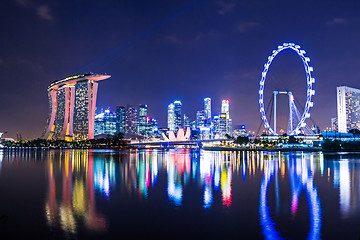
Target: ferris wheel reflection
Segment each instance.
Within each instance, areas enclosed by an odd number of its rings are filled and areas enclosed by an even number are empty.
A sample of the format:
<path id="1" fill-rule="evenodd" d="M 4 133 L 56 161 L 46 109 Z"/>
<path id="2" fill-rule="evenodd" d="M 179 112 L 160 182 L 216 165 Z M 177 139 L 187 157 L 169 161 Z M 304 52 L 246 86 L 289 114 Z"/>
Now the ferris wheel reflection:
<path id="1" fill-rule="evenodd" d="M 299 197 L 302 191 L 305 191 L 309 207 L 310 223 L 310 230 L 307 239 L 320 239 L 321 219 L 321 210 L 320 201 L 317 189 L 314 185 L 314 182 L 312 174 L 311 162 L 305 159 L 302 154 L 301 158 L 291 155 L 288 164 L 288 169 L 291 191 L 291 214 L 295 217 L 298 207 L 298 203 Z M 278 174 L 279 165 L 279 161 L 276 157 L 265 161 L 265 166 L 264 177 L 263 175 L 260 191 L 260 204 L 259 211 L 261 224 L 264 235 L 266 239 L 282 239 L 281 233 L 275 228 L 275 223 L 271 217 L 267 198 L 269 186 L 275 176 L 276 191 L 278 192 L 278 188 L 276 179 Z M 278 202 L 278 197 L 276 201 Z"/>

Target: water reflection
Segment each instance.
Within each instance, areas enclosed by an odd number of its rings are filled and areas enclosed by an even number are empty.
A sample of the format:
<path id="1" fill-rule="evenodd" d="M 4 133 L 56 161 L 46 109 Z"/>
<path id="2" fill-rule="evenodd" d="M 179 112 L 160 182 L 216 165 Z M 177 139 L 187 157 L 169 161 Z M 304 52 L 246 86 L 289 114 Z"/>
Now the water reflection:
<path id="1" fill-rule="evenodd" d="M 290 155 L 288 160 L 286 162 L 281 157 L 281 155 L 277 156 L 271 156 L 269 160 L 265 161 L 265 170 L 261 185 L 260 196 L 260 208 L 259 210 L 261 222 L 263 229 L 263 233 L 266 239 L 282 239 L 281 235 L 275 228 L 275 224 L 271 217 L 271 213 L 268 206 L 267 195 L 269 186 L 274 176 L 277 178 L 279 170 L 280 170 L 283 177 L 287 167 L 291 189 L 291 214 L 295 217 L 298 210 L 299 195 L 304 190 L 306 194 L 309 206 L 310 222 L 310 231 L 308 235 L 308 239 L 320 239 L 321 217 L 321 210 L 320 201 L 316 187 L 314 186 L 313 173 L 314 164 L 313 155 L 304 155 L 302 154 L 300 158 L 295 155 Z M 279 205 L 278 186 L 276 182 L 276 204 Z M 313 159 L 305 158 L 307 156 Z"/>
<path id="2" fill-rule="evenodd" d="M 325 216 L 324 210 L 331 208 L 327 215 L 339 215 L 343 219 L 356 218 L 360 212 L 360 156 L 343 155 L 325 156 L 321 153 L 242 152 L 227 152 L 195 151 L 187 149 L 174 149 L 169 151 L 151 150 L 136 150 L 124 152 L 97 150 L 33 151 L 14 151 L 0 152 L 0 177 L 4 176 L 4 172 L 9 171 L 9 166 L 17 166 L 25 162 L 40 162 L 46 166 L 47 188 L 47 196 L 44 206 L 47 225 L 51 228 L 61 228 L 66 234 L 78 234 L 84 227 L 87 231 L 108 232 L 114 221 L 111 216 L 112 207 L 126 208 L 130 202 L 137 206 L 148 203 L 151 208 L 156 200 L 160 206 L 156 211 L 167 210 L 169 206 L 180 211 L 191 206 L 196 214 L 210 212 L 226 218 L 232 213 L 244 214 L 246 208 L 254 209 L 254 215 L 259 214 L 256 220 L 257 228 L 268 239 L 288 237 L 283 223 L 295 218 L 307 228 L 304 234 L 310 239 L 319 239 L 325 219 L 320 216 Z M 334 205 L 327 205 L 327 199 L 336 199 Z M 322 188 L 327 190 L 317 191 Z M 302 216 L 307 216 L 305 221 Z"/>
<path id="3" fill-rule="evenodd" d="M 98 213 L 95 207 L 95 190 L 100 189 L 105 195 L 109 193 L 109 188 L 108 184 L 110 180 L 110 176 L 114 176 L 111 171 L 111 167 L 108 162 L 102 161 L 94 161 L 93 156 L 88 151 L 74 150 L 76 151 L 49 152 L 48 171 L 48 195 L 45 208 L 46 212 L 47 222 L 49 226 L 53 226 L 59 223 L 62 229 L 68 233 L 76 233 L 77 226 L 79 221 L 83 222 L 86 228 L 93 230 L 102 231 L 106 230 L 107 223 L 105 218 L 102 214 Z"/>

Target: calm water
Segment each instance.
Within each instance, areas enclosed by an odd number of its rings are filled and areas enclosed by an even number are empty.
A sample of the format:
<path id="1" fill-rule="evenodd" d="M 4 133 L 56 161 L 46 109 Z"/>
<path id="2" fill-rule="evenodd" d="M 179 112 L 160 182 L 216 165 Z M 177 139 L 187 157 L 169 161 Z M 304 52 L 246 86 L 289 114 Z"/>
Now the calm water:
<path id="1" fill-rule="evenodd" d="M 360 235 L 360 155 L 311 153 L 295 152 L 286 153 L 272 152 L 218 152 L 175 149 L 166 151 L 153 150 L 129 151 L 95 150 L 46 150 L 0 151 L 0 239 L 10 235 L 15 239 L 63 239 L 145 239 L 191 239 L 195 238 L 220 239 L 358 239 Z"/>

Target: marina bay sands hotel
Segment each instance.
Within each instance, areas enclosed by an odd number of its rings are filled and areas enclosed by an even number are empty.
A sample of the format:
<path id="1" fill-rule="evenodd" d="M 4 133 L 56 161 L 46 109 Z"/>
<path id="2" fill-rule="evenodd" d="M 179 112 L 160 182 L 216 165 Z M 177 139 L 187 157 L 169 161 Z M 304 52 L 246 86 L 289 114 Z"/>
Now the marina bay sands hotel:
<path id="1" fill-rule="evenodd" d="M 98 81 L 110 78 L 111 75 L 87 73 L 89 74 L 71 76 L 64 79 L 53 82 L 48 88 L 49 106 L 49 116 L 46 128 L 42 137 L 49 140 L 62 140 L 73 141 L 93 139 L 94 137 L 94 126 L 96 102 L 98 86 Z"/>

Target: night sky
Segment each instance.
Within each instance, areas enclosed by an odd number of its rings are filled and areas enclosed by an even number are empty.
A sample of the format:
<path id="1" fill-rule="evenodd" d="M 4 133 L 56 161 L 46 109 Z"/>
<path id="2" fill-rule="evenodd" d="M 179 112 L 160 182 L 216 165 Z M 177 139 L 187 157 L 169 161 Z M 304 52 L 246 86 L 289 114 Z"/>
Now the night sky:
<path id="1" fill-rule="evenodd" d="M 159 119 L 159 127 L 166 127 L 167 104 L 175 100 L 182 100 L 183 112 L 195 119 L 196 111 L 203 109 L 203 98 L 212 97 L 213 114 L 220 112 L 221 99 L 230 99 L 230 114 L 234 126 L 245 123 L 249 130 L 256 132 L 260 124 L 258 97 L 258 85 L 263 66 L 273 49 L 284 42 L 294 42 L 300 45 L 311 59 L 310 65 L 314 67 L 315 88 L 314 107 L 311 111 L 312 119 L 322 129 L 330 126 L 330 118 L 336 116 L 336 86 L 343 85 L 360 88 L 360 1 L 271 1 L 267 0 L 229 1 L 211 1 L 163 0 L 151 1 L 119 0 L 87 1 L 39 0 L 3 0 L 0 9 L 0 63 L 1 83 L 0 106 L 0 131 L 8 132 L 4 137 L 16 137 L 16 132 L 21 133 L 24 139 L 39 138 L 45 127 L 49 109 L 46 89 L 51 82 L 79 73 L 91 72 L 112 74 L 111 78 L 99 83 L 97 109 L 110 107 L 115 111 L 115 106 L 147 104 L 149 116 Z M 279 54 L 270 69 L 265 88 L 292 91 L 300 103 L 305 95 L 305 73 L 299 57 L 290 51 Z M 280 104 L 287 105 L 285 98 Z"/>

